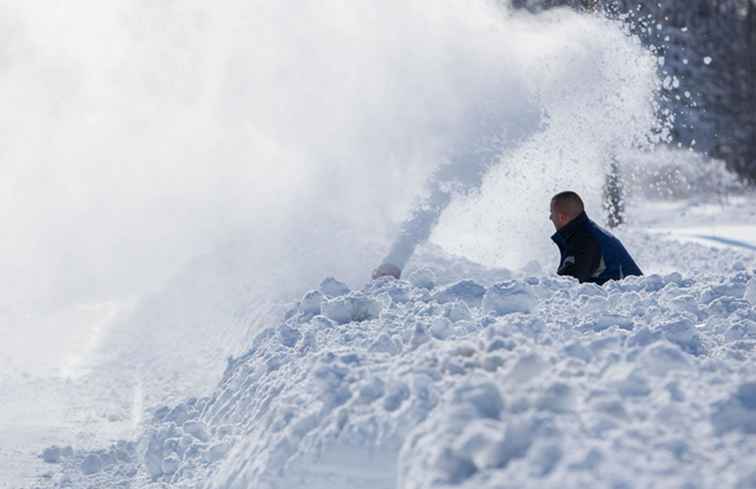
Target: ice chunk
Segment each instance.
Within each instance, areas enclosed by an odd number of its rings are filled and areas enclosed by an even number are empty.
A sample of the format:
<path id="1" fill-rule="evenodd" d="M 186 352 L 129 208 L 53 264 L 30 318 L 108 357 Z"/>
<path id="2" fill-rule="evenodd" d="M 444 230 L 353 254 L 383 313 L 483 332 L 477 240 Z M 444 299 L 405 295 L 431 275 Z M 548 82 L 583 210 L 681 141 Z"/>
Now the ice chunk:
<path id="1" fill-rule="evenodd" d="M 536 299 L 526 286 L 520 282 L 512 281 L 506 281 L 494 285 L 487 290 L 483 298 L 483 308 L 486 313 L 498 316 L 516 312 L 527 313 L 531 311 L 535 305 Z"/>

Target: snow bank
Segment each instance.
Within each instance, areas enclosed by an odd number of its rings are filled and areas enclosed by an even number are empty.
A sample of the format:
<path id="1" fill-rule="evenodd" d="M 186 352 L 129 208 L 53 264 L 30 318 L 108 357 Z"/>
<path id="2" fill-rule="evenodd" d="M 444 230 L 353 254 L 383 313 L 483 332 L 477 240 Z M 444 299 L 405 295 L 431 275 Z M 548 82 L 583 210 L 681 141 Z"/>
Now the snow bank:
<path id="1" fill-rule="evenodd" d="M 683 278 L 679 273 L 632 278 L 600 288 L 559 277 L 525 277 L 490 284 L 472 278 L 432 287 L 428 278 L 441 272 L 425 266 L 415 283 L 385 277 L 352 291 L 330 279 L 291 308 L 285 320 L 258 333 L 247 353 L 229 360 L 223 378 L 211 395 L 155 409 L 140 438 L 97 451 L 56 452 L 52 460 L 63 467 L 52 479 L 58 487 L 202 487 L 222 489 L 253 488 L 365 488 L 640 487 L 749 487 L 756 450 L 756 307 L 748 301 L 756 277 L 746 270 L 713 279 Z"/>

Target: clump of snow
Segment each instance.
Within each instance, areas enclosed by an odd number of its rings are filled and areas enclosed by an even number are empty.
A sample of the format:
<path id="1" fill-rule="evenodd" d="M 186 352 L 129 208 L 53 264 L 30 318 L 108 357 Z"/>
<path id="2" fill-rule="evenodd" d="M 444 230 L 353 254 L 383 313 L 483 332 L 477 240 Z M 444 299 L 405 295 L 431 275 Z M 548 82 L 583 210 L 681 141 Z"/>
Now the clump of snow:
<path id="1" fill-rule="evenodd" d="M 434 292 L 433 297 L 438 303 L 444 303 L 453 302 L 459 300 L 463 301 L 471 305 L 479 304 L 486 292 L 486 288 L 472 280 L 462 280 L 446 286 Z"/>
<path id="2" fill-rule="evenodd" d="M 756 278 L 751 278 L 744 292 L 744 299 L 751 303 L 752 305 L 756 306 Z"/>
<path id="3" fill-rule="evenodd" d="M 350 293 L 350 288 L 344 283 L 339 281 L 332 277 L 328 277 L 320 283 L 319 289 L 321 293 L 325 296 L 329 298 L 339 297 Z"/>
<path id="4" fill-rule="evenodd" d="M 308 314 L 313 315 L 320 314 L 324 296 L 319 290 L 313 290 L 306 293 L 300 302 L 299 306 L 299 312 L 306 315 Z"/>
<path id="5" fill-rule="evenodd" d="M 432 289 L 436 282 L 436 277 L 432 270 L 427 268 L 423 268 L 414 271 L 409 275 L 408 279 L 412 284 L 414 286 L 420 288 Z"/>
<path id="6" fill-rule="evenodd" d="M 724 433 L 736 430 L 751 434 L 756 434 L 756 381 L 741 383 L 735 391 L 727 398 L 716 403 L 713 410 L 711 422 L 715 430 L 720 433 Z"/>
<path id="7" fill-rule="evenodd" d="M 81 472 L 85 475 L 89 475 L 94 474 L 98 472 L 102 469 L 103 464 L 101 458 L 96 454 L 88 454 L 84 459 L 81 464 Z"/>
<path id="8" fill-rule="evenodd" d="M 61 447 L 54 445 L 45 449 L 40 456 L 46 463 L 50 463 L 54 464 L 59 463 L 65 458 L 73 455 L 73 450 L 71 446 Z"/>
<path id="9" fill-rule="evenodd" d="M 494 285 L 487 290 L 483 298 L 483 310 L 487 313 L 495 315 L 503 315 L 516 312 L 527 313 L 531 311 L 537 301 L 530 292 L 525 284 L 519 283 L 515 281 L 508 281 Z"/>
<path id="10" fill-rule="evenodd" d="M 380 311 L 380 305 L 375 299 L 359 294 L 349 294 L 351 295 L 342 296 L 326 301 L 322 306 L 322 311 L 324 316 L 338 324 L 343 324 L 355 321 L 363 321 L 377 318 Z"/>
<path id="11" fill-rule="evenodd" d="M 139 439 L 94 451 L 79 450 L 59 460 L 67 479 L 82 488 L 110 486 L 121 480 L 135 481 L 134 488 L 159 483 L 166 487 L 203 487 L 229 489 L 253 487 L 374 488 L 440 488 L 455 485 L 480 488 L 645 485 L 718 487 L 748 479 L 747 460 L 756 455 L 756 341 L 749 328 L 756 323 L 756 307 L 742 299 L 748 271 L 712 279 L 683 278 L 679 273 L 635 277 L 600 288 L 557 276 L 508 280 L 487 285 L 471 278 L 432 288 L 388 277 L 375 280 L 361 289 L 328 298 L 324 291 L 308 294 L 283 322 L 260 331 L 245 354 L 230 360 L 221 382 L 211 395 L 154 410 Z M 718 471 L 709 470 L 703 460 L 716 460 Z"/>

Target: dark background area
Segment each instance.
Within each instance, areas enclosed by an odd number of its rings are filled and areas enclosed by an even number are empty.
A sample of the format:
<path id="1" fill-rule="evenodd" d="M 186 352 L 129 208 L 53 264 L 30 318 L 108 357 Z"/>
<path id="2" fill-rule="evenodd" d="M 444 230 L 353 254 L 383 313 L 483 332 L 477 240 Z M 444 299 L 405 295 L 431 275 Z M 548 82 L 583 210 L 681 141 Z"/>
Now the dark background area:
<path id="1" fill-rule="evenodd" d="M 674 123 L 671 133 L 671 144 L 683 147 L 693 147 L 698 151 L 722 160 L 747 183 L 756 185 L 756 0 L 512 0 L 514 7 L 536 11 L 565 6 L 585 11 L 603 12 L 627 22 L 628 28 L 659 55 L 663 83 L 661 109 L 670 111 Z"/>

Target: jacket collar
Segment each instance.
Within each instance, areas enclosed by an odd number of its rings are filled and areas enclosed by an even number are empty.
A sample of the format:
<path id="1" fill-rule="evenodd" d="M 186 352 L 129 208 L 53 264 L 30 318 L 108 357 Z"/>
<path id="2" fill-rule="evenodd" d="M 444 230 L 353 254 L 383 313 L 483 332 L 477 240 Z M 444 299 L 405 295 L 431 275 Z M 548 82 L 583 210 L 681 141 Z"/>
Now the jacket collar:
<path id="1" fill-rule="evenodd" d="M 567 241 L 575 232 L 575 231 L 581 227 L 589 220 L 585 212 L 581 212 L 580 214 L 554 234 L 551 239 L 557 243 Z"/>

